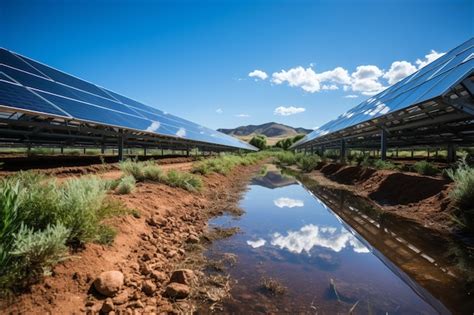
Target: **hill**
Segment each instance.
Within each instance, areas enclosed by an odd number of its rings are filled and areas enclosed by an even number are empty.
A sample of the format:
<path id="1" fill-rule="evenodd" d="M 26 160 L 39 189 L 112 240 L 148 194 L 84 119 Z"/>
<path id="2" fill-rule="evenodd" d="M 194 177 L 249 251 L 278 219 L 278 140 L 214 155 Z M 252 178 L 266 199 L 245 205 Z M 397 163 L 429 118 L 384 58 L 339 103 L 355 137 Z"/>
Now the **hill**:
<path id="1" fill-rule="evenodd" d="M 295 128 L 290 126 L 274 122 L 270 122 L 265 124 L 257 125 L 251 125 L 236 127 L 238 128 L 228 129 L 221 128 L 217 130 L 229 135 L 234 136 L 246 141 L 250 139 L 255 135 L 265 135 L 268 139 L 268 144 L 274 145 L 278 140 L 286 138 L 295 136 L 299 134 L 308 134 L 313 130 L 299 127 Z"/>

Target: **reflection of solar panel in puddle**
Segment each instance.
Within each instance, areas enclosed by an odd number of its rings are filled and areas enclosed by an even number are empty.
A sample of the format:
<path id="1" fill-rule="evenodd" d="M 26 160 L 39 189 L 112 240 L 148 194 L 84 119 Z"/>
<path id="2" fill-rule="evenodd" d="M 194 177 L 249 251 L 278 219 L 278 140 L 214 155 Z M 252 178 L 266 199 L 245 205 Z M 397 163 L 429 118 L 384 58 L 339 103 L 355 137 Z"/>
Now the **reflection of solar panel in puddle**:
<path id="1" fill-rule="evenodd" d="M 0 48 L 0 107 L 26 113 L 33 113 L 107 126 L 122 128 L 129 130 L 165 136 L 173 138 L 177 141 L 188 140 L 247 150 L 256 150 L 253 146 L 232 137 L 169 114 L 93 84 L 18 54 Z"/>

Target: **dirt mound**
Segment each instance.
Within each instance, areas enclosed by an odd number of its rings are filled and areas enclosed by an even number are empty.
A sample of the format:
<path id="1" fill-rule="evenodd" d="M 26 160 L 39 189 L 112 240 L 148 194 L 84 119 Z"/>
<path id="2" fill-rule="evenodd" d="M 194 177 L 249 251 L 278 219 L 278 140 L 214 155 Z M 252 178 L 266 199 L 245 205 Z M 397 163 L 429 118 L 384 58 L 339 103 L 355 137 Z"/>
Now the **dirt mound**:
<path id="1" fill-rule="evenodd" d="M 451 219 L 453 210 L 449 196 L 449 192 L 452 187 L 452 182 L 441 177 L 425 176 L 413 173 L 386 170 L 382 170 L 331 163 L 321 165 L 319 169 L 312 172 L 309 176 L 322 184 L 352 191 L 355 194 L 369 199 L 374 202 L 382 209 L 417 222 L 426 227 L 435 229 L 439 231 L 450 231 L 455 227 Z"/>

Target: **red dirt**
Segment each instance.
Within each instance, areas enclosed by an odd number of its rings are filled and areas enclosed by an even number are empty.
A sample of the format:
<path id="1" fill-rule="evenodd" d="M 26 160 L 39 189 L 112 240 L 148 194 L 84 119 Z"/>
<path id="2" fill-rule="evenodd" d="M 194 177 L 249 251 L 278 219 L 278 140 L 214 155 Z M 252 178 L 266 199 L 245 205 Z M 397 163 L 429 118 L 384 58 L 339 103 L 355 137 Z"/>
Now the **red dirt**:
<path id="1" fill-rule="evenodd" d="M 71 253 L 71 258 L 55 267 L 52 276 L 45 278 L 44 282 L 31 287 L 29 291 L 17 297 L 8 304 L 0 302 L 0 313 L 21 314 L 77 314 L 89 312 L 98 313 L 105 299 L 92 289 L 92 282 L 102 271 L 119 270 L 125 274 L 125 288 L 121 291 L 129 294 L 124 304 L 116 306 L 116 310 L 132 314 L 133 309 L 139 313 L 161 313 L 173 310 L 173 304 L 162 295 L 171 273 L 184 258 L 186 254 L 184 247 L 187 238 L 191 235 L 201 235 L 205 230 L 208 218 L 228 206 L 235 206 L 252 175 L 258 171 L 259 166 L 236 167 L 228 176 L 213 174 L 203 177 L 204 187 L 202 192 L 191 193 L 185 190 L 151 182 L 138 183 L 135 191 L 128 195 L 111 195 L 112 198 L 122 201 L 128 208 L 140 210 L 141 218 L 135 218 L 130 215 L 112 218 L 107 222 L 119 231 L 112 246 L 104 246 L 88 243 L 85 249 L 77 253 Z M 139 270 L 139 264 L 146 264 L 156 271 L 164 272 L 166 276 L 158 285 L 157 293 L 152 296 L 145 295 L 140 288 L 142 281 L 150 278 Z M 62 168 L 48 171 L 65 176 L 76 175 L 75 168 Z M 161 226 L 153 226 L 146 221 L 153 215 L 164 219 L 165 224 Z M 166 168 L 190 169 L 191 162 L 172 164 Z M 100 174 L 105 177 L 120 175 L 119 171 L 114 170 Z M 94 168 L 88 168 L 86 173 L 93 172 Z M 141 302 L 143 306 L 137 306 L 137 301 Z"/>
<path id="2" fill-rule="evenodd" d="M 321 165 L 318 170 L 311 172 L 309 176 L 324 185 L 333 186 L 351 191 L 355 194 L 369 199 L 374 202 L 381 208 L 386 211 L 417 222 L 426 227 L 443 232 L 450 232 L 454 227 L 451 217 L 453 210 L 450 205 L 449 192 L 452 187 L 452 182 L 441 177 L 424 176 L 416 173 L 385 170 L 379 170 L 354 166 L 348 166 L 330 163 Z"/>

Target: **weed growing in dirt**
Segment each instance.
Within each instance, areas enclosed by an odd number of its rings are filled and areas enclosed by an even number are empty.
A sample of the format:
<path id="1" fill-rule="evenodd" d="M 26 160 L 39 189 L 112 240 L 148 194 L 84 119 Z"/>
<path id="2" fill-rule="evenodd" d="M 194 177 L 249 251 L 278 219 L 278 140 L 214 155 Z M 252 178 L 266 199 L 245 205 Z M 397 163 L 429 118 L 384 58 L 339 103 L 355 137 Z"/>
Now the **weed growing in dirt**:
<path id="1" fill-rule="evenodd" d="M 424 161 L 419 161 L 417 162 L 413 165 L 413 169 L 418 173 L 422 175 L 426 175 L 431 176 L 438 174 L 440 170 L 434 165 L 431 163 L 427 161 L 423 160 Z"/>
<path id="2" fill-rule="evenodd" d="M 454 201 L 461 212 L 461 218 L 464 224 L 470 229 L 474 229 L 474 168 L 470 167 L 464 157 L 458 164 L 457 168 L 454 170 L 447 170 L 447 174 L 454 182 L 454 187 L 451 193 L 451 197 Z"/>
<path id="3" fill-rule="evenodd" d="M 239 165 L 243 165 L 246 166 L 254 164 L 260 160 L 265 156 L 257 153 L 250 153 L 245 155 L 235 155 L 229 154 L 220 156 L 216 158 L 208 159 L 196 162 L 193 166 L 193 173 L 205 175 L 212 173 L 227 174 L 235 167 Z"/>
<path id="4" fill-rule="evenodd" d="M 316 168 L 317 166 L 321 161 L 320 157 L 317 155 L 305 155 L 298 158 L 297 165 L 303 172 L 310 172 Z"/>
<path id="5" fill-rule="evenodd" d="M 184 172 L 174 171 L 176 170 L 170 170 L 162 181 L 166 184 L 173 187 L 179 187 L 185 189 L 189 191 L 199 191 L 202 187 L 202 182 L 200 178 L 192 174 Z"/>
<path id="6" fill-rule="evenodd" d="M 262 289 L 271 294 L 275 295 L 279 295 L 284 294 L 287 290 L 287 289 L 281 282 L 276 279 L 269 277 L 262 277 L 260 283 Z"/>
<path id="7" fill-rule="evenodd" d="M 138 181 L 150 180 L 155 181 L 159 181 L 164 177 L 163 172 L 159 166 L 157 166 L 154 160 L 143 161 L 139 161 L 128 159 L 127 160 L 120 162 L 120 168 L 126 175 L 130 175 L 134 177 Z"/>
<path id="8" fill-rule="evenodd" d="M 380 159 L 373 162 L 373 167 L 374 167 L 379 170 L 396 170 L 397 168 L 397 166 L 393 163 L 389 161 L 385 161 Z"/>
<path id="9" fill-rule="evenodd" d="M 103 228 L 101 221 L 107 216 L 113 213 L 118 213 L 117 207 L 107 204 L 106 200 L 107 184 L 96 177 L 85 177 L 72 179 L 60 184 L 54 180 L 32 172 L 21 172 L 0 181 L 0 290 L 3 294 L 12 289 L 24 287 L 37 280 L 56 263 L 66 257 L 67 251 L 67 245 L 76 245 L 91 241 L 96 241 L 101 235 Z"/>
<path id="10" fill-rule="evenodd" d="M 128 194 L 132 192 L 135 188 L 135 186 L 136 182 L 134 177 L 130 175 L 128 175 L 123 177 L 119 180 L 119 181 L 115 189 L 115 191 L 119 194 Z"/>
<path id="11" fill-rule="evenodd" d="M 111 245 L 113 242 L 117 234 L 117 230 L 112 227 L 106 225 L 102 225 L 95 241 L 96 243 L 104 245 Z"/>

